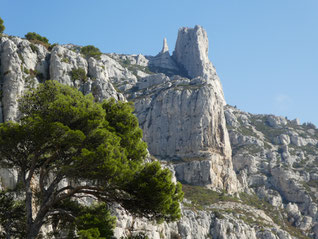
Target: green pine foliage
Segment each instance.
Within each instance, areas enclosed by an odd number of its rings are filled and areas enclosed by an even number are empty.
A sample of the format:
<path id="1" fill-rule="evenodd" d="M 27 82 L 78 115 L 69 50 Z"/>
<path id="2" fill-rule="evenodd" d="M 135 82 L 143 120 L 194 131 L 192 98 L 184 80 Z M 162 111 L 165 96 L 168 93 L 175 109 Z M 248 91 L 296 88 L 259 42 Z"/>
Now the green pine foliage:
<path id="1" fill-rule="evenodd" d="M 4 22 L 2 18 L 0 16 L 0 34 L 2 34 L 5 29 L 5 26 L 3 24 Z"/>
<path id="2" fill-rule="evenodd" d="M 31 41 L 32 40 L 36 40 L 40 41 L 44 43 L 49 43 L 49 42 L 47 38 L 40 35 L 34 32 L 28 32 L 25 36 L 27 40 Z"/>
<path id="3" fill-rule="evenodd" d="M 92 233 L 91 232 L 93 229 L 95 234 L 96 232 L 97 238 L 111 238 L 113 235 L 113 230 L 116 224 L 116 218 L 110 215 L 110 213 L 106 204 L 102 203 L 97 205 L 93 205 L 92 207 L 86 207 L 81 211 L 81 215 L 76 218 L 75 223 L 78 230 L 81 235 Z"/>
<path id="4" fill-rule="evenodd" d="M 97 228 L 91 228 L 87 230 L 83 230 L 79 231 L 78 236 L 79 234 L 79 239 L 107 239 L 104 237 L 100 237 L 100 233 Z"/>
<path id="5" fill-rule="evenodd" d="M 77 197 L 85 195 L 96 198 L 100 202 L 116 202 L 120 204 L 128 211 L 137 216 L 142 216 L 159 221 L 173 221 L 179 219 L 181 214 L 179 205 L 183 197 L 180 184 L 172 184 L 172 175 L 168 169 L 162 169 L 159 163 L 144 163 L 147 152 L 146 144 L 142 140 L 142 133 L 139 127 L 137 118 L 132 114 L 133 108 L 131 104 L 109 100 L 102 103 L 96 103 L 92 95 L 84 95 L 75 89 L 58 83 L 54 81 L 47 81 L 25 94 L 19 102 L 19 109 L 22 115 L 20 122 L 7 122 L 0 124 L 0 167 L 15 168 L 21 176 L 21 182 L 25 197 L 26 218 L 25 222 L 27 234 L 26 238 L 36 238 L 43 224 L 53 215 L 58 218 L 72 218 L 75 210 L 64 210 L 67 202 Z M 104 237 L 105 233 L 100 228 L 98 223 L 87 223 L 93 220 L 89 215 L 94 213 L 88 212 L 86 216 L 81 215 L 77 222 L 82 221 L 82 225 L 90 225 L 74 227 L 79 231 L 83 231 L 86 237 Z M 59 183 L 66 179 L 76 182 L 87 182 L 86 184 L 76 183 L 59 189 Z M 31 181 L 35 176 L 39 181 L 36 188 L 32 188 Z M 37 202 L 37 212 L 32 205 L 33 201 Z M 97 217 L 98 221 L 102 222 L 105 218 Z M 104 217 L 108 218 L 106 210 Z"/>
<path id="6" fill-rule="evenodd" d="M 48 219 L 53 228 L 53 232 L 49 235 L 55 238 L 59 238 L 63 237 L 61 233 L 68 232 L 67 238 L 72 239 L 78 238 L 77 235 L 82 235 L 83 238 L 90 238 L 88 235 L 92 237 L 96 234 L 96 238 L 110 238 L 113 236 L 113 230 L 116 224 L 116 217 L 112 216 L 109 211 L 106 203 L 95 203 L 90 206 L 86 206 L 81 204 L 77 201 L 69 199 L 63 201 L 55 206 L 55 210 L 59 210 L 64 213 L 60 213 L 54 214 Z"/>
<path id="7" fill-rule="evenodd" d="M 0 191 L 0 226 L 4 230 L 0 231 L 0 238 L 24 238 L 26 235 L 26 230 L 24 220 L 25 222 L 25 208 L 24 203 L 20 201 L 14 200 L 12 193 L 4 191 Z"/>
<path id="8" fill-rule="evenodd" d="M 47 50 L 50 46 L 49 40 L 47 38 L 40 35 L 34 32 L 28 32 L 25 36 L 26 39 L 35 44 L 40 44 L 47 48 Z"/>
<path id="9" fill-rule="evenodd" d="M 89 46 L 85 46 L 81 48 L 80 53 L 84 55 L 87 58 L 92 57 L 96 59 L 100 59 L 101 54 L 102 54 L 99 49 L 92 45 L 87 45 Z"/>

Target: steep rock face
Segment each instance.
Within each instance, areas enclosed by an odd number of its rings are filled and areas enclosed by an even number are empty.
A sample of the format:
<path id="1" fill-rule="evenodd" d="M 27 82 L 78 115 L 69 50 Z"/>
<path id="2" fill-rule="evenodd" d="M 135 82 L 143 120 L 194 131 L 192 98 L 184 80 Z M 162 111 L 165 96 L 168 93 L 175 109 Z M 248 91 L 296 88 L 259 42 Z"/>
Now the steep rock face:
<path id="1" fill-rule="evenodd" d="M 79 53 L 70 49 L 68 49 L 62 46 L 55 46 L 52 51 L 50 61 L 50 75 L 52 80 L 56 80 L 63 84 L 74 86 L 80 90 L 85 94 L 92 93 L 98 101 L 101 101 L 108 98 L 112 97 L 118 100 L 124 100 L 124 97 L 119 93 L 118 93 L 110 82 L 107 72 L 105 69 L 105 65 L 104 61 L 98 61 L 91 57 L 88 59 L 86 59 Z M 86 79 L 76 79 L 72 76 L 72 72 L 79 69 L 85 70 Z"/>
<path id="2" fill-rule="evenodd" d="M 318 193 L 317 187 L 318 177 L 317 171 L 318 149 L 317 145 L 318 135 L 318 129 L 311 123 L 300 125 L 298 120 L 288 120 L 287 118 L 270 115 L 256 115 L 244 112 L 227 105 L 225 113 L 232 145 L 233 153 L 233 165 L 239 180 L 245 191 L 251 193 L 255 193 L 261 198 L 269 203 L 278 210 L 285 210 L 285 215 L 290 223 L 305 233 L 305 234 L 314 238 L 318 238 L 318 211 L 317 213 L 318 203 L 317 199 Z"/>
<path id="3" fill-rule="evenodd" d="M 207 58 L 208 43 L 206 31 L 197 26 L 193 29 L 185 28 L 180 28 L 174 56 L 176 60 L 187 72 L 191 79 L 183 78 L 179 76 L 169 77 L 162 75 L 155 75 L 142 79 L 143 84 L 137 84 L 134 92 L 130 92 L 130 97 L 135 103 L 137 116 L 144 133 L 144 138 L 148 145 L 150 153 L 161 159 L 183 162 L 176 166 L 178 179 L 187 183 L 206 186 L 220 190 L 226 189 L 230 193 L 238 192 L 238 186 L 236 177 L 232 169 L 230 141 L 226 127 L 223 108 L 225 102 L 221 85 L 211 62 Z M 201 178 L 198 168 L 204 169 L 207 173 Z M 207 159 L 212 163 L 206 163 Z M 199 174 L 193 176 L 187 174 Z"/>
<path id="4" fill-rule="evenodd" d="M 208 47 L 209 43 L 206 31 L 200 26 L 195 26 L 195 28 L 190 28 L 184 27 L 179 30 L 178 36 L 174 53 L 173 52 L 173 57 L 180 66 L 183 67 L 189 77 L 192 78 L 205 75 L 211 75 L 212 65 L 208 57 Z"/>
<path id="5" fill-rule="evenodd" d="M 2 103 L 1 101 L 2 109 L 2 115 L 1 120 L 7 121 L 10 120 L 15 120 L 18 115 L 18 108 L 17 99 L 23 94 L 24 90 L 37 84 L 37 83 L 48 75 L 48 64 L 47 59 L 48 51 L 41 45 L 36 46 L 29 43 L 29 41 L 14 37 L 10 39 L 6 37 L 1 37 L 0 44 L 0 67 L 1 77 Z"/>
<path id="6" fill-rule="evenodd" d="M 10 37 L 3 36 L 0 40 L 0 65 L 1 98 L 0 122 L 18 119 L 18 106 L 17 99 L 23 95 L 24 91 L 36 86 L 40 82 L 50 79 L 56 80 L 64 84 L 76 87 L 85 94 L 91 93 L 100 101 L 112 97 L 118 100 L 125 100 L 124 96 L 116 91 L 105 69 L 108 65 L 104 57 L 100 61 L 96 61 L 94 58 L 86 59 L 78 52 L 70 48 L 73 46 L 55 46 L 50 53 L 44 46 L 37 44 L 33 44 L 27 40 L 16 37 Z M 78 69 L 83 69 L 86 75 L 86 79 L 76 79 L 72 78 L 72 71 Z"/>

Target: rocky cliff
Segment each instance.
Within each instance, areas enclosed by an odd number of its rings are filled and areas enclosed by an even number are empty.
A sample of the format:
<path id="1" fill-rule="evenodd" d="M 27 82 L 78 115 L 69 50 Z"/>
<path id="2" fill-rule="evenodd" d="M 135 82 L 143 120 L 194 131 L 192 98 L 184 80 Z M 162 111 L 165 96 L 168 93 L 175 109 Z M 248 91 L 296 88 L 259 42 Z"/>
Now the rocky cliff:
<path id="1" fill-rule="evenodd" d="M 36 45 L 26 40 L 15 37 L 2 37 L 0 42 L 2 95 L 1 108 L 3 121 L 16 120 L 19 116 L 17 110 L 17 100 L 25 90 L 45 80 L 52 79 L 77 88 L 85 94 L 91 93 L 100 101 L 113 96 L 117 100 L 131 100 L 135 102 L 136 114 L 140 121 L 140 125 L 144 132 L 144 139 L 147 143 L 151 154 L 163 160 L 179 162 L 175 166 L 178 180 L 191 184 L 201 185 L 220 190 L 226 189 L 230 194 L 238 191 L 236 176 L 233 170 L 231 158 L 231 148 L 223 111 L 225 103 L 221 85 L 214 68 L 208 58 L 208 41 L 206 33 L 201 27 L 197 26 L 193 29 L 183 28 L 179 30 L 179 34 L 174 53 L 175 58 L 170 56 L 166 40 L 161 52 L 155 57 L 136 56 L 132 55 L 103 54 L 99 60 L 92 58 L 86 58 L 80 54 L 80 47 L 72 45 L 56 46 L 50 51 L 41 45 Z M 86 74 L 82 79 L 75 78 L 73 72 L 81 68 Z M 158 71 L 162 69 L 173 71 L 175 74 L 154 73 L 149 70 L 148 66 Z"/>
<path id="2" fill-rule="evenodd" d="M 117 216 L 118 221 L 115 233 L 118 238 L 143 231 L 151 238 L 306 238 L 305 234 L 318 239 L 316 188 L 318 178 L 316 171 L 318 132 L 312 124 L 300 125 L 297 120 L 291 121 L 284 118 L 268 115 L 255 115 L 246 113 L 226 105 L 221 84 L 214 67 L 208 58 L 208 41 L 207 34 L 201 26 L 193 28 L 180 28 L 175 49 L 171 57 L 166 40 L 161 51 L 155 56 L 111 54 L 102 54 L 100 59 L 85 56 L 80 53 L 81 46 L 70 45 L 56 45 L 50 50 L 41 45 L 24 39 L 4 35 L 0 39 L 0 80 L 1 86 L 0 121 L 18 120 L 17 99 L 27 90 L 46 80 L 51 79 L 76 87 L 85 94 L 92 93 L 98 101 L 114 96 L 115 100 L 134 101 L 136 113 L 151 155 L 175 172 L 176 178 L 184 184 L 183 188 L 186 198 L 182 206 L 183 218 L 176 223 L 156 225 L 142 219 L 135 218 L 114 205 L 113 212 Z M 18 176 L 14 170 L 0 169 L 0 188 L 15 188 Z M 82 75 L 74 74 L 80 70 Z"/>

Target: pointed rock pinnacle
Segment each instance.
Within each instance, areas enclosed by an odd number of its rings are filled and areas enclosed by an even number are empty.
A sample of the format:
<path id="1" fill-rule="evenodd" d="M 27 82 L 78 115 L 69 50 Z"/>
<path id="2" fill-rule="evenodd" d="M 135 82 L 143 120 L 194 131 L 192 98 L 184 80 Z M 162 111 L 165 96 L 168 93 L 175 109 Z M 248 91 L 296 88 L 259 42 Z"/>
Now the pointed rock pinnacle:
<path id="1" fill-rule="evenodd" d="M 168 43 L 167 45 L 167 40 L 168 39 L 164 38 L 163 43 L 163 47 L 160 53 L 162 53 L 169 52 Z"/>

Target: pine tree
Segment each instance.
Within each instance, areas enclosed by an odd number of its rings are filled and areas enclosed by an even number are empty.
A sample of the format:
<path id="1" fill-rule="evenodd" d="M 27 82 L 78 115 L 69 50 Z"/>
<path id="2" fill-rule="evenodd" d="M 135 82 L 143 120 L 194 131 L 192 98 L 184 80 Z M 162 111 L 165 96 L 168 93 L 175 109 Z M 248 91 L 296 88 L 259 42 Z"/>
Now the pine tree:
<path id="1" fill-rule="evenodd" d="M 65 201 L 80 197 L 89 196 L 107 204 L 114 202 L 118 203 L 135 215 L 159 221 L 164 220 L 168 221 L 177 220 L 181 214 L 179 204 L 183 196 L 180 184 L 173 184 L 171 172 L 167 169 L 161 169 L 159 162 L 145 163 L 145 158 L 147 154 L 146 144 L 142 140 L 142 132 L 138 125 L 138 119 L 132 114 L 133 110 L 132 104 L 120 102 L 116 103 L 113 99 L 100 103 L 96 103 L 92 95 L 83 96 L 81 92 L 53 81 L 47 81 L 34 90 L 26 93 L 19 103 L 19 109 L 22 115 L 20 122 L 5 122 L 0 125 L 0 166 L 16 169 L 21 177 L 22 188 L 25 194 L 26 222 L 27 238 L 35 238 L 43 224 L 54 215 L 65 211 L 61 206 Z M 71 183 L 61 187 L 61 182 L 66 180 Z M 35 202 L 37 210 L 33 209 Z"/>

